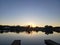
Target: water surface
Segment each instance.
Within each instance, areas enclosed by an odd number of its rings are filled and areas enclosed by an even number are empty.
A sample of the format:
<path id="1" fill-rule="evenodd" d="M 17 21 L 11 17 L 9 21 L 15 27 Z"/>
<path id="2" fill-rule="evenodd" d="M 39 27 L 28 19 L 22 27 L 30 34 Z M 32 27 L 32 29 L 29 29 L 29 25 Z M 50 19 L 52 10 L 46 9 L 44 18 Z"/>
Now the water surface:
<path id="1" fill-rule="evenodd" d="M 15 40 L 21 40 L 21 45 L 46 45 L 44 41 L 46 39 L 50 39 L 58 43 L 60 43 L 60 33 L 54 32 L 52 33 L 54 34 L 48 34 L 48 35 L 44 33 L 46 32 L 37 31 L 39 32 L 33 31 L 29 33 L 30 32 L 24 32 L 26 31 L 18 33 L 14 32 L 8 32 L 0 33 L 0 45 L 11 45 L 11 43 Z"/>

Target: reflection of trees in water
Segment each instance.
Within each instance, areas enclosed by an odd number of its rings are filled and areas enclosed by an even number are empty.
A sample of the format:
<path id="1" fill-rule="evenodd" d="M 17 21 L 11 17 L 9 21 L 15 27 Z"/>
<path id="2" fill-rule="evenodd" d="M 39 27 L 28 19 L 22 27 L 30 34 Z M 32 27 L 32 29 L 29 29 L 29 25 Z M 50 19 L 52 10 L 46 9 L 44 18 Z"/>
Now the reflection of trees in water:
<path id="1" fill-rule="evenodd" d="M 0 25 L 0 31 L 1 35 L 3 33 L 13 32 L 16 33 L 25 32 L 29 34 L 33 31 L 37 32 L 41 31 L 46 33 L 45 34 L 49 35 L 47 34 L 53 34 L 53 31 L 60 33 L 60 27 L 55 27 L 46 25 L 45 27 L 36 27 L 24 26 L 4 26 Z"/>
<path id="2" fill-rule="evenodd" d="M 0 30 L 0 32 L 1 34 L 11 32 L 18 33 L 22 32 L 26 32 L 28 34 L 32 33 L 33 29 L 32 31 L 23 31 L 19 30 L 21 31 L 17 30 L 12 30 L 14 31 L 8 30 L 9 31 L 4 30 Z M 40 31 L 42 32 L 46 32 L 44 33 L 48 35 L 49 34 L 53 34 L 53 31 Z M 37 33 L 40 32 L 35 30 L 36 34 Z M 59 33 L 60 33 L 60 32 L 56 32 Z"/>
<path id="3" fill-rule="evenodd" d="M 51 26 L 46 25 L 44 29 L 45 30 L 45 34 L 49 35 L 47 34 L 53 34 L 53 27 Z"/>

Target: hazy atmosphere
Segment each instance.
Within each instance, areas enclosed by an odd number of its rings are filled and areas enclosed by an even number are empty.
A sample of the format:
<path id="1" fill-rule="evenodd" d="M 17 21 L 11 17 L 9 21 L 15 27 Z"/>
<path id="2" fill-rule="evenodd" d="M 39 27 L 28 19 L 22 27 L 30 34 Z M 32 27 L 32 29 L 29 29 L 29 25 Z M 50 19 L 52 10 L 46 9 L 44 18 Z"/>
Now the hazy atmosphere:
<path id="1" fill-rule="evenodd" d="M 60 0 L 0 0 L 0 45 L 60 45 Z"/>
<path id="2" fill-rule="evenodd" d="M 0 0 L 0 25 L 22 25 L 26 26 L 24 25 L 38 26 L 42 26 L 49 25 L 56 26 L 60 26 L 60 0 Z"/>

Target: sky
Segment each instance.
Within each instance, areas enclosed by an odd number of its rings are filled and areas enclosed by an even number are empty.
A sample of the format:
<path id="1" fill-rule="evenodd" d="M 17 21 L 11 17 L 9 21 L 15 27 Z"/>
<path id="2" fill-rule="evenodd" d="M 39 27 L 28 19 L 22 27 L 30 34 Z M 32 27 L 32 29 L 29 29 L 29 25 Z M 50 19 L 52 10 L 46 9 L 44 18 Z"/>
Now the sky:
<path id="1" fill-rule="evenodd" d="M 38 26 L 42 26 L 49 25 L 56 26 L 60 26 L 60 0 L 0 0 L 0 25 L 20 25 L 24 26 L 22 25 L 26 26 L 24 25 Z"/>

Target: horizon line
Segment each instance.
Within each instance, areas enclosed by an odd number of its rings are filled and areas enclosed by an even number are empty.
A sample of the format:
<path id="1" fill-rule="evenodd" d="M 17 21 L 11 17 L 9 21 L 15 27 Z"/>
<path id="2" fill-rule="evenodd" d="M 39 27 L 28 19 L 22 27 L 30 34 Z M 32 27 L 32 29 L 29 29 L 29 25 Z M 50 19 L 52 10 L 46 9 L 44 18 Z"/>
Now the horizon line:
<path id="1" fill-rule="evenodd" d="M 27 25 L 12 25 L 4 24 L 0 24 L 0 25 L 7 26 L 25 26 L 36 27 L 42 27 L 49 26 L 56 27 L 60 27 L 60 26 L 55 26 L 49 25 L 39 26 L 35 25 L 37 26 Z"/>

